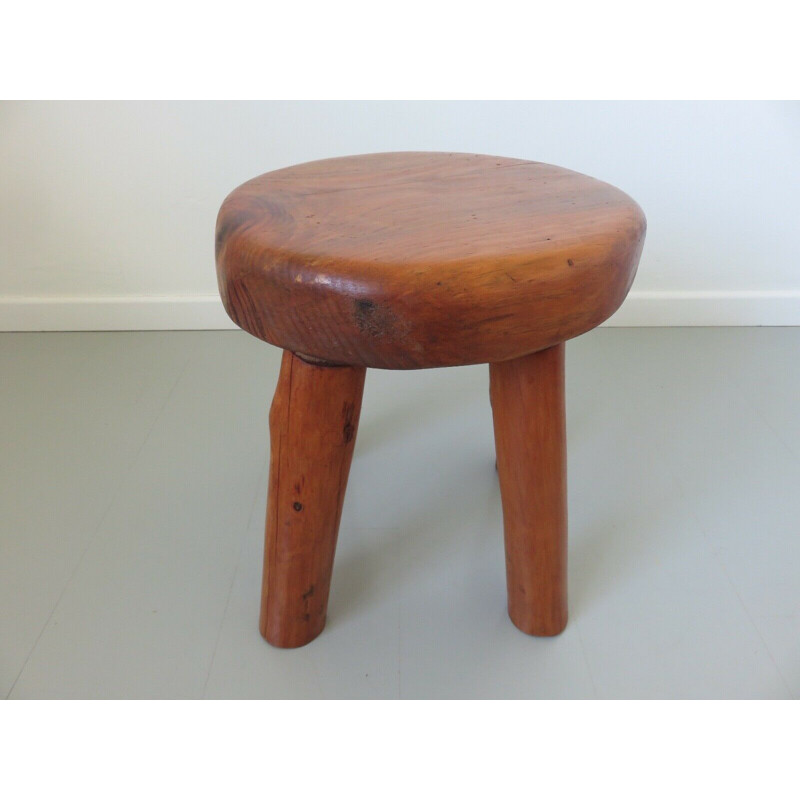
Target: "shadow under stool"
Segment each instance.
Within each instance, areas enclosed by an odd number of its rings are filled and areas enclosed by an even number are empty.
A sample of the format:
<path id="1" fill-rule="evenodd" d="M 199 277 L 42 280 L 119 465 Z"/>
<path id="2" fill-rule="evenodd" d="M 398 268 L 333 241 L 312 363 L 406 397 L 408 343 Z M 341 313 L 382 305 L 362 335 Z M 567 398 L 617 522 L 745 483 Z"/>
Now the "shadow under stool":
<path id="1" fill-rule="evenodd" d="M 550 637 L 563 631 L 567 621 L 566 562 L 567 558 L 566 447 L 564 387 L 564 342 L 598 326 L 619 308 L 631 285 L 644 241 L 646 222 L 640 207 L 623 192 L 605 183 L 559 167 L 524 160 L 458 153 L 399 152 L 328 159 L 269 172 L 240 186 L 223 201 L 216 227 L 216 261 L 220 292 L 227 313 L 242 330 L 285 350 L 269 418 L 271 449 L 260 630 L 270 644 L 298 648 L 315 638 L 324 627 L 338 529 L 358 425 L 366 368 L 414 369 L 487 363 L 504 523 L 509 617 L 527 634 Z"/>

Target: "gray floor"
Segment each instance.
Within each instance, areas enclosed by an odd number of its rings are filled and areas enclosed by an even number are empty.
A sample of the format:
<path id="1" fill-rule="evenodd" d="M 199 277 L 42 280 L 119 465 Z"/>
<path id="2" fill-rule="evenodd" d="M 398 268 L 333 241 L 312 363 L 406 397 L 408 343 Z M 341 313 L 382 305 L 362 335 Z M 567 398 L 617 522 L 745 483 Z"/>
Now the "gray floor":
<path id="1" fill-rule="evenodd" d="M 327 629 L 313 644 L 294 652 L 271 649 L 257 634 L 257 618 L 266 481 L 267 413 L 279 366 L 279 351 L 237 332 L 0 334 L 0 697 L 23 698 L 646 698 L 792 698 L 800 690 L 800 329 L 734 329 L 599 329 L 567 347 L 570 496 L 570 625 L 556 640 L 537 640 L 520 634 L 506 618 L 500 499 L 495 474 L 486 367 L 369 374 L 337 554 Z"/>

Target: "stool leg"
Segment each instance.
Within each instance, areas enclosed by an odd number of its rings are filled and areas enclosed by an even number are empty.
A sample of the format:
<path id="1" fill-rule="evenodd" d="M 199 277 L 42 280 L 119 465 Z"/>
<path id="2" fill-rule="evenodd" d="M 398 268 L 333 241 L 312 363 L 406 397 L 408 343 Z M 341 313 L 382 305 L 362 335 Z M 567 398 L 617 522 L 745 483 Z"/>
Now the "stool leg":
<path id="1" fill-rule="evenodd" d="M 508 362 L 490 364 L 490 386 L 498 467 L 504 522 L 508 601 L 508 613 L 514 624 L 525 633 L 540 636 L 552 636 L 563 632 L 567 622 L 567 535 L 565 402 L 564 393 L 564 343 Z"/>
<path id="2" fill-rule="evenodd" d="M 269 416 L 271 448 L 260 625 L 261 634 L 270 644 L 280 647 L 299 647 L 313 640 L 324 628 L 336 541 L 359 418 L 366 370 L 360 367 L 328 366 L 309 363 L 285 350 L 279 379 Z"/>

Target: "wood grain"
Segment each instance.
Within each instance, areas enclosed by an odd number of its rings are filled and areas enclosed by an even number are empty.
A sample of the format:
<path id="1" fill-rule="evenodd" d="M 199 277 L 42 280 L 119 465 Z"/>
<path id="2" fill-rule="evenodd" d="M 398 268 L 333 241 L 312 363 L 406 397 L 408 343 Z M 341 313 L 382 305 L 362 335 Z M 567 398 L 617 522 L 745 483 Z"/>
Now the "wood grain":
<path id="1" fill-rule="evenodd" d="M 285 350 L 270 420 L 272 445 L 261 617 L 261 633 L 274 645 L 295 648 L 313 639 L 324 627 L 336 539 L 359 414 L 366 367 L 405 369 L 489 363 L 491 396 L 504 519 L 509 616 L 526 633 L 547 636 L 561 633 L 567 622 L 566 574 L 567 554 L 566 453 L 564 394 L 564 342 L 599 325 L 619 308 L 634 280 L 647 225 L 640 207 L 623 192 L 601 181 L 549 164 L 474 154 L 413 152 L 364 155 L 311 162 L 267 173 L 238 187 L 225 200 L 217 217 L 216 258 L 219 289 L 227 313 L 240 328 Z"/>
<path id="2" fill-rule="evenodd" d="M 454 153 L 384 153 L 312 162 L 271 172 L 249 181 L 230 194 L 219 212 L 216 235 L 218 282 L 225 309 L 236 324 L 266 342 L 331 363 L 402 369 L 504 361 L 549 347 L 594 328 L 619 308 L 633 280 L 644 238 L 646 220 L 639 206 L 623 192 L 601 181 L 551 165 L 506 158 Z"/>
<path id="3" fill-rule="evenodd" d="M 271 439 L 269 493 L 267 511 L 260 630 L 266 640 L 277 647 L 296 647 L 304 645 L 319 635 L 325 624 L 334 554 L 346 487 L 358 425 L 366 369 L 357 367 L 333 367 L 310 364 L 290 352 L 284 352 L 279 379 L 270 413 L 270 435 Z"/>
<path id="4" fill-rule="evenodd" d="M 564 382 L 564 344 L 517 359 L 490 365 L 490 391 L 504 522 L 509 617 L 520 630 L 536 636 L 553 636 L 563 631 L 567 622 L 567 519 L 566 432 Z"/>

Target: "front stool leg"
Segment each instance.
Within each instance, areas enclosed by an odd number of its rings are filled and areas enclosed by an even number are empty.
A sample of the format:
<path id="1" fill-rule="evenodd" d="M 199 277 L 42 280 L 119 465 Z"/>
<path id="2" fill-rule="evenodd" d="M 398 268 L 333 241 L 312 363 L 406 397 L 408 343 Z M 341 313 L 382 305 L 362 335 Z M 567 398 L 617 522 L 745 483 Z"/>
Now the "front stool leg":
<path id="1" fill-rule="evenodd" d="M 519 629 L 531 635 L 550 636 L 562 633 L 567 623 L 567 538 L 566 435 L 564 381 L 564 343 L 542 351 L 508 361 L 490 364 L 490 388 L 504 524 L 509 617 Z"/>
<path id="2" fill-rule="evenodd" d="M 366 370 L 362 367 L 332 366 L 309 363 L 289 351 L 284 351 L 278 383 L 269 416 L 271 451 L 260 622 L 260 633 L 270 644 L 280 647 L 299 647 L 313 640 L 324 629 L 336 541 L 359 419 Z"/>

